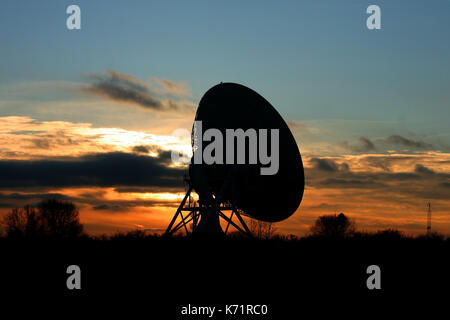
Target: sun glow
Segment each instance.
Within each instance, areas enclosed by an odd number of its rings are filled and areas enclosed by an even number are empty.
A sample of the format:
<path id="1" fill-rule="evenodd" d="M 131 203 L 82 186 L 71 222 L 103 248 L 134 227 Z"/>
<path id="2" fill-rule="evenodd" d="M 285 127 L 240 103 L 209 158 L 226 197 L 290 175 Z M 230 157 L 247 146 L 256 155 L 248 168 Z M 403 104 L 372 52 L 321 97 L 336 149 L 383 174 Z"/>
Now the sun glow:
<path id="1" fill-rule="evenodd" d="M 138 199 L 151 200 L 161 200 L 172 201 L 179 200 L 183 199 L 184 195 L 183 193 L 129 193 L 128 195 L 132 197 L 134 197 Z"/>

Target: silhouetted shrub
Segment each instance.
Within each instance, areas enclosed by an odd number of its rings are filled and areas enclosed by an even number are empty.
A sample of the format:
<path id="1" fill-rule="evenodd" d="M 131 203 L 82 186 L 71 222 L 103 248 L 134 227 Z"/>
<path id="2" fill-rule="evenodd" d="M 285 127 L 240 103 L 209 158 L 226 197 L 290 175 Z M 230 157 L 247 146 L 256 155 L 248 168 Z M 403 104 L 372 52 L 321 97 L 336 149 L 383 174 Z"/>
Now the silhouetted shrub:
<path id="1" fill-rule="evenodd" d="M 446 236 L 437 232 L 432 232 L 427 234 L 418 236 L 417 239 L 429 241 L 444 242 L 447 238 Z"/>
<path id="2" fill-rule="evenodd" d="M 405 238 L 405 236 L 401 231 L 394 229 L 389 228 L 389 229 L 382 230 L 375 233 L 374 236 L 377 239 L 391 241 L 403 239 Z"/>
<path id="3" fill-rule="evenodd" d="M 113 234 L 110 238 L 112 240 L 129 240 L 134 239 L 132 240 L 143 239 L 149 237 L 144 230 L 137 229 L 137 230 L 128 231 L 126 232 L 117 232 Z"/>
<path id="4" fill-rule="evenodd" d="M 355 223 L 342 213 L 338 215 L 328 215 L 320 216 L 315 222 L 315 223 L 311 228 L 311 232 L 313 236 L 318 237 L 347 237 L 353 235 L 355 231 Z"/>

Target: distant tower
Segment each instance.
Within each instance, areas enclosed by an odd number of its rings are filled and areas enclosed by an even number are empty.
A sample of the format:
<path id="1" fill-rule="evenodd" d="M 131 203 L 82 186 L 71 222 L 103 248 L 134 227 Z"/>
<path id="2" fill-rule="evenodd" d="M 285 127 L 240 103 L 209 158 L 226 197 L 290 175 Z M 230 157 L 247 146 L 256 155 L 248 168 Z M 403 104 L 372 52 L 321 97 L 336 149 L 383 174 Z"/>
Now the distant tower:
<path id="1" fill-rule="evenodd" d="M 431 217 L 432 213 L 431 208 L 431 202 L 428 202 L 427 205 L 427 234 L 430 234 L 431 230 Z"/>

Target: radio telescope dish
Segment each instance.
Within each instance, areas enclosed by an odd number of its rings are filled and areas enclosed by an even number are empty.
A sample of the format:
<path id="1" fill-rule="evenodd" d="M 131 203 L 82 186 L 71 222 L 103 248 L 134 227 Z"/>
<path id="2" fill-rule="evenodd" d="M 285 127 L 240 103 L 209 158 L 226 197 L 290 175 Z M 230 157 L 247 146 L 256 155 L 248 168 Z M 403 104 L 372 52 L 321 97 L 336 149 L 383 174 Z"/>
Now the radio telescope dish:
<path id="1" fill-rule="evenodd" d="M 192 140 L 193 152 L 201 147 L 202 153 L 209 142 L 199 143 L 196 139 L 209 129 L 218 129 L 224 138 L 223 163 L 206 164 L 205 162 L 197 163 L 192 159 L 189 166 L 188 191 L 166 232 L 171 233 L 185 227 L 187 233 L 186 223 L 192 221 L 194 231 L 213 233 L 222 232 L 219 219 L 221 217 L 228 222 L 227 231 L 230 224 L 244 233 L 250 233 L 241 215 L 268 222 L 277 222 L 288 218 L 296 211 L 302 200 L 304 189 L 304 172 L 301 156 L 296 142 L 286 123 L 272 105 L 258 93 L 242 85 L 234 83 L 221 83 L 208 90 L 201 99 L 195 117 L 195 123 L 201 122 L 201 132 L 195 132 L 198 128 L 193 127 Z M 265 139 L 270 140 L 270 131 L 278 128 L 279 136 L 278 171 L 272 175 L 261 175 L 261 168 L 268 167 L 259 161 L 255 164 L 249 164 L 249 143 L 247 138 L 245 147 L 247 152 L 245 164 L 231 164 L 226 162 L 228 149 L 224 146 L 227 129 L 241 129 L 245 132 L 249 129 L 255 129 L 257 133 L 261 129 L 268 129 Z M 187 207 L 186 202 L 193 190 L 199 195 L 198 204 L 194 204 L 191 211 L 191 201 Z M 244 230 L 232 221 L 233 215 L 236 215 Z M 179 215 L 183 218 L 181 222 L 174 226 L 175 221 Z M 231 216 L 227 217 L 222 211 L 231 210 Z M 190 211 L 186 217 L 182 216 L 182 211 Z M 270 157 L 271 146 L 269 141 L 267 148 Z M 234 157 L 237 150 L 235 144 L 234 149 Z"/>

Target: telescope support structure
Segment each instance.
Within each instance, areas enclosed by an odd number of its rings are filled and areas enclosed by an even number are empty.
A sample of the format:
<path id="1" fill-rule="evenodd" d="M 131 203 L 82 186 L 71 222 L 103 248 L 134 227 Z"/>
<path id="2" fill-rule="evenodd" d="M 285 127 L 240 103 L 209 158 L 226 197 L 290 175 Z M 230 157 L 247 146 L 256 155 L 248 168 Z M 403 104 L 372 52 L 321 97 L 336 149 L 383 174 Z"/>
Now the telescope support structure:
<path id="1" fill-rule="evenodd" d="M 185 195 L 165 232 L 165 235 L 171 235 L 180 230 L 184 229 L 187 235 L 194 233 L 199 232 L 199 224 L 202 218 L 205 219 L 207 214 L 212 212 L 222 219 L 227 222 L 226 228 L 224 232 L 222 230 L 219 223 L 218 228 L 221 230 L 216 233 L 222 233 L 227 234 L 230 225 L 240 232 L 252 238 L 252 234 L 238 210 L 233 204 L 223 203 L 204 204 L 197 202 L 190 203 L 191 195 L 193 189 L 190 185 Z M 223 212 L 230 212 L 229 217 Z M 234 215 L 237 219 L 237 221 L 233 221 Z"/>

